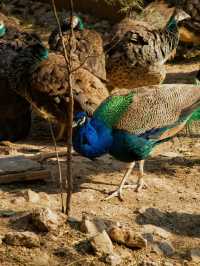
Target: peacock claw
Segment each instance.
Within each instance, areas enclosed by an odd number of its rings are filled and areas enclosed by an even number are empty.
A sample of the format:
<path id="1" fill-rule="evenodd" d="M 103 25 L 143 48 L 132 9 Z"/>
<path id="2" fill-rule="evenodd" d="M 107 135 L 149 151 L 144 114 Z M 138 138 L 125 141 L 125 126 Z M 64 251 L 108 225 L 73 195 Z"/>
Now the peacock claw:
<path id="1" fill-rule="evenodd" d="M 117 189 L 117 190 L 113 192 L 103 200 L 108 200 L 114 197 L 118 197 L 121 201 L 123 201 L 122 192 L 120 189 Z"/>
<path id="2" fill-rule="evenodd" d="M 135 191 L 139 193 L 139 191 L 140 193 L 142 189 L 144 189 L 148 188 L 148 185 L 142 180 L 141 179 L 138 183 L 136 188 Z"/>

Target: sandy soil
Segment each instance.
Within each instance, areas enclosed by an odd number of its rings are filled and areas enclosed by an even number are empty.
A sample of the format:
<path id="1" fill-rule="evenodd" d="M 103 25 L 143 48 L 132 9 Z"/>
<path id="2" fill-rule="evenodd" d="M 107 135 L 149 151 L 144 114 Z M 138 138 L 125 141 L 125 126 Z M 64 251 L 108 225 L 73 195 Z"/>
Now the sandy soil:
<path id="1" fill-rule="evenodd" d="M 27 265 L 34 265 L 106 265 L 95 256 L 94 256 L 87 242 L 84 234 L 79 231 L 78 224 L 73 219 L 81 220 L 82 212 L 92 213 L 104 220 L 117 221 L 128 226 L 134 230 L 141 232 L 149 225 L 154 225 L 165 230 L 168 236 L 166 240 L 174 247 L 174 253 L 170 256 L 165 255 L 161 252 L 157 252 L 150 247 L 139 250 L 133 250 L 115 244 L 115 250 L 123 259 L 121 265 L 156 265 L 200 265 L 200 262 L 191 261 L 188 254 L 192 248 L 198 248 L 200 244 L 200 155 L 200 139 L 198 135 L 198 125 L 194 129 L 193 137 L 184 136 L 184 132 L 172 142 L 160 146 L 146 163 L 145 168 L 145 179 L 148 187 L 139 194 L 132 190 L 124 190 L 124 202 L 114 198 L 109 201 L 103 201 L 104 197 L 118 185 L 123 175 L 125 168 L 124 164 L 115 160 L 109 156 L 102 157 L 95 161 L 91 161 L 76 154 L 73 157 L 73 170 L 74 188 L 72 202 L 71 222 L 64 224 L 55 233 L 40 234 L 42 242 L 41 248 L 30 249 L 23 247 L 14 247 L 0 244 L 0 266 Z M 60 210 L 60 197 L 57 183 L 59 176 L 56 158 L 45 160 L 44 166 L 52 171 L 52 178 L 46 182 L 40 182 L 18 183 L 0 186 L 0 210 L 11 210 L 18 214 L 36 207 L 47 206 L 56 210 Z M 47 123 L 39 118 L 34 118 L 31 135 L 27 140 L 18 143 L 12 148 L 0 147 L 0 152 L 4 157 L 9 149 L 9 154 L 36 154 L 37 152 L 54 151 L 54 147 L 52 142 Z M 196 71 L 200 65 L 199 61 L 187 62 L 167 64 L 168 75 L 165 83 L 193 83 Z M 42 200 L 38 203 L 23 202 L 17 203 L 17 198 L 20 197 L 20 192 L 29 188 L 38 193 Z M 9 231 L 15 230 L 10 223 L 10 218 L 0 216 L 0 236 Z M 66 172 L 66 158 L 60 158 L 63 176 Z M 58 142 L 59 151 L 65 150 L 65 142 Z M 18 150 L 24 147 L 29 147 L 31 151 L 22 153 Z M 60 255 L 56 251 L 62 247 L 65 253 Z M 136 181 L 137 167 L 131 178 Z M 49 197 L 44 196 L 43 192 L 47 193 Z M 45 30 L 37 29 L 41 33 Z"/>

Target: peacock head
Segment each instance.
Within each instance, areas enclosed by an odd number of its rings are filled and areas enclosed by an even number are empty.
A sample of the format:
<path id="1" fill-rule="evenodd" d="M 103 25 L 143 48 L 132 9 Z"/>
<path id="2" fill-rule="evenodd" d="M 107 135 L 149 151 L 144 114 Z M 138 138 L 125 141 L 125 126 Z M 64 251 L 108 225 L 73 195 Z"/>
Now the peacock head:
<path id="1" fill-rule="evenodd" d="M 39 42 L 40 43 L 37 43 L 31 46 L 30 47 L 32 51 L 32 54 L 37 58 L 40 60 L 43 60 L 48 59 L 48 50 L 43 44 Z"/>
<path id="2" fill-rule="evenodd" d="M 84 112 L 77 112 L 74 117 L 73 125 L 72 126 L 73 128 L 77 127 L 81 127 L 85 125 L 87 123 L 88 119 L 88 117 L 86 113 Z"/>
<path id="3" fill-rule="evenodd" d="M 83 30 L 84 28 L 84 24 L 82 20 L 79 16 L 74 16 L 76 15 L 72 16 L 72 20 L 71 17 L 67 18 L 63 21 L 62 27 L 62 31 L 64 31 L 64 32 L 69 30 L 70 28 L 70 23 L 72 23 L 72 28 L 74 29 Z"/>
<path id="4" fill-rule="evenodd" d="M 0 21 L 0 37 L 3 37 L 5 35 L 6 31 L 6 29 L 3 21 Z"/>

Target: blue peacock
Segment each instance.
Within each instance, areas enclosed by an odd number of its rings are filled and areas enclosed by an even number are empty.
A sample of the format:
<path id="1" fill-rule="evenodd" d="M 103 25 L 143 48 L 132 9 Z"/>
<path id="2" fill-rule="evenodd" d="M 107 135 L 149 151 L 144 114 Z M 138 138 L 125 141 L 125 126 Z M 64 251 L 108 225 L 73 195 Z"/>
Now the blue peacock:
<path id="1" fill-rule="evenodd" d="M 140 191 L 145 184 L 143 180 L 144 169 L 144 161 L 148 158 L 154 147 L 169 140 L 174 136 L 182 129 L 195 113 L 199 111 L 200 105 L 200 86 L 196 85 L 176 84 L 167 84 L 165 85 L 155 85 L 142 87 L 137 90 L 117 90 L 102 103 L 96 110 L 90 119 L 84 112 L 77 113 L 74 120 L 73 145 L 75 150 L 82 155 L 92 159 L 107 153 L 111 154 L 112 156 L 121 161 L 130 163 L 130 164 L 122 180 L 118 189 L 112 194 L 108 198 L 115 196 L 122 198 L 122 189 L 136 162 L 139 161 L 139 176 L 136 187 L 136 191 Z"/>

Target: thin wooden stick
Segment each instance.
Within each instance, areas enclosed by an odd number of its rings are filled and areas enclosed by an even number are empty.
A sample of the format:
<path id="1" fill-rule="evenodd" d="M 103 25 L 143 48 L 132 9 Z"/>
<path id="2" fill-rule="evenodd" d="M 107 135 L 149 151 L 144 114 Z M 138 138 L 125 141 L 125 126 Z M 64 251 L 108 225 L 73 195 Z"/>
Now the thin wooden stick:
<path id="1" fill-rule="evenodd" d="M 69 57 L 67 54 L 65 45 L 61 28 L 60 21 L 59 21 L 54 0 L 52 0 L 52 4 L 54 13 L 58 26 L 59 31 L 59 35 L 61 39 L 62 44 L 64 53 L 64 57 L 66 62 L 66 66 L 68 74 L 69 97 L 68 109 L 69 117 L 69 121 L 67 129 L 67 141 L 68 139 L 67 146 L 67 189 L 66 210 L 66 214 L 69 215 L 71 208 L 71 198 L 73 189 L 72 170 L 71 162 L 72 160 L 72 129 L 73 117 L 74 103 L 72 85 L 72 54 L 73 50 L 72 49 L 74 44 L 73 39 L 74 36 L 72 23 L 73 9 L 73 2 L 74 1 L 70 0 L 71 21 L 69 44 Z"/>
<path id="2" fill-rule="evenodd" d="M 53 141 L 56 155 L 58 167 L 59 175 L 59 182 L 60 188 L 61 204 L 61 210 L 64 214 L 64 204 L 63 189 L 63 180 L 61 167 L 59 159 L 59 157 L 57 149 L 57 145 L 56 140 L 53 129 L 51 122 L 48 119 L 51 134 Z"/>
<path id="3" fill-rule="evenodd" d="M 71 198 L 73 190 L 72 168 L 72 135 L 73 131 L 72 126 L 73 122 L 74 104 L 73 92 L 72 85 L 72 64 L 71 66 L 72 61 L 72 57 L 74 42 L 74 35 L 72 22 L 73 10 L 73 0 L 70 0 L 70 9 L 71 13 L 70 32 L 69 46 L 70 50 L 69 55 L 69 77 L 68 81 L 69 85 L 69 125 L 67 129 L 67 141 L 68 139 L 67 148 L 67 153 L 68 151 L 67 158 L 67 182 L 68 184 L 67 189 L 66 208 L 66 214 L 69 216 L 71 209 Z"/>

